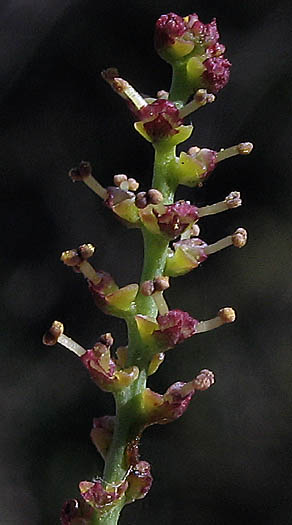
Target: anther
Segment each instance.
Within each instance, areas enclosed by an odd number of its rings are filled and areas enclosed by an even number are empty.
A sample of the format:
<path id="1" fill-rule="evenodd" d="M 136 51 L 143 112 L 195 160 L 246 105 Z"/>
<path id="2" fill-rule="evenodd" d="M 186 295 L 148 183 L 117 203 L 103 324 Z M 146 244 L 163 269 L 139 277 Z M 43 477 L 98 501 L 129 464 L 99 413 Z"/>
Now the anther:
<path id="1" fill-rule="evenodd" d="M 228 158 L 238 155 L 246 155 L 250 154 L 253 149 L 253 144 L 249 142 L 245 142 L 225 149 L 222 148 L 217 154 L 217 161 L 219 162 Z"/>
<path id="2" fill-rule="evenodd" d="M 240 248 L 244 247 L 247 241 L 247 232 L 246 230 L 242 228 L 238 228 L 234 233 L 232 236 L 232 243 L 235 247 Z"/>
<path id="3" fill-rule="evenodd" d="M 43 343 L 46 345 L 52 346 L 58 343 L 65 347 L 74 353 L 79 357 L 80 357 L 86 353 L 86 350 L 77 343 L 63 333 L 64 331 L 64 327 L 62 323 L 58 321 L 54 321 L 49 330 L 44 333 L 43 339 Z"/>
<path id="4" fill-rule="evenodd" d="M 154 287 L 155 292 L 162 292 L 169 288 L 170 284 L 169 283 L 169 277 L 167 276 L 158 276 L 160 277 L 156 277 L 153 281 Z"/>
<path id="5" fill-rule="evenodd" d="M 210 103 L 214 102 L 215 98 L 214 94 L 210 94 L 204 89 L 199 89 L 195 94 L 194 98 L 179 111 L 180 118 L 183 118 L 187 116 L 208 103 Z"/>
<path id="6" fill-rule="evenodd" d="M 198 208 L 198 215 L 200 218 L 204 216 L 220 213 L 229 209 L 239 207 L 242 203 L 240 196 L 240 192 L 234 191 L 229 194 L 225 199 L 225 200 L 214 204 Z"/>
<path id="7" fill-rule="evenodd" d="M 106 200 L 108 196 L 108 192 L 92 175 L 92 169 L 90 163 L 86 161 L 81 161 L 81 162 L 78 168 L 73 168 L 69 171 L 69 175 L 73 182 L 80 181 L 84 182 L 91 190 L 104 200 Z"/>
<path id="8" fill-rule="evenodd" d="M 99 339 L 99 341 L 103 344 L 108 347 L 111 347 L 113 345 L 114 341 L 114 340 L 111 333 L 106 333 L 102 335 L 101 335 Z"/>
<path id="9" fill-rule="evenodd" d="M 195 391 L 204 391 L 211 387 L 214 383 L 215 382 L 215 378 L 214 373 L 208 370 L 209 369 L 204 369 L 202 370 L 201 370 L 197 377 L 183 386 L 180 392 L 181 396 L 184 397 L 191 393 Z"/>
<path id="10" fill-rule="evenodd" d="M 231 308 L 229 307 L 228 307 L 220 309 L 216 317 L 206 321 L 200 321 L 197 326 L 197 333 L 201 333 L 209 331 L 219 327 L 223 325 L 223 324 L 230 323 L 234 322 L 236 317 L 235 311 Z"/>
<path id="11" fill-rule="evenodd" d="M 63 263 L 68 266 L 74 267 L 84 275 L 84 277 L 94 284 L 99 284 L 101 278 L 95 270 L 87 260 L 87 259 L 93 255 L 95 249 L 92 244 L 83 244 L 76 250 L 67 250 L 62 253 L 60 258 Z"/>

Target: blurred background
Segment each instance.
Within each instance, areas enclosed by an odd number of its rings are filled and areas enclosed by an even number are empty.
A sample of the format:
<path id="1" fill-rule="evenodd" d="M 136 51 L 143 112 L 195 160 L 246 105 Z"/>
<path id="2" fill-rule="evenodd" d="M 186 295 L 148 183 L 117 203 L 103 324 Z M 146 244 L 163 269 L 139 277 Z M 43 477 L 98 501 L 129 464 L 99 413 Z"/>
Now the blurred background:
<path id="1" fill-rule="evenodd" d="M 54 319 L 63 320 L 67 333 L 85 347 L 91 347 L 100 334 L 111 330 L 119 346 L 127 341 L 123 323 L 96 310 L 83 280 L 60 263 L 60 252 L 88 241 L 96 244 L 95 267 L 111 272 L 121 286 L 138 280 L 142 262 L 142 241 L 138 230 L 126 230 L 83 184 L 73 184 L 65 174 L 82 159 L 91 161 L 98 181 L 109 186 L 115 173 L 125 173 L 140 180 L 142 191 L 151 185 L 152 149 L 133 129 L 127 107 L 100 78 L 100 70 L 113 65 L 143 93 L 154 95 L 158 89 L 169 89 L 170 68 L 157 57 L 152 44 L 154 23 L 160 14 L 174 11 L 184 15 L 196 11 L 205 24 L 216 16 L 222 41 L 227 47 L 226 55 L 233 64 L 230 82 L 213 104 L 194 115 L 195 133 L 184 148 L 195 145 L 217 149 L 248 140 L 255 143 L 254 153 L 246 158 L 234 158 L 220 164 L 202 190 L 180 190 L 179 194 L 202 206 L 221 200 L 232 190 L 241 190 L 244 207 L 202 221 L 201 237 L 211 243 L 241 226 L 249 229 L 249 243 L 243 250 L 225 250 L 188 275 L 176 279 L 167 294 L 170 306 L 186 310 L 199 319 L 211 318 L 221 306 L 235 306 L 239 318 L 235 324 L 192 339 L 167 355 L 166 362 L 149 384 L 162 394 L 176 380 L 190 380 L 204 366 L 215 371 L 217 382 L 209 392 L 196 396 L 184 417 L 171 425 L 153 427 L 143 434 L 142 458 L 151 461 L 155 483 L 147 498 L 123 510 L 121 525 L 176 524 L 227 525 L 232 524 L 281 525 L 292 524 L 292 491 L 291 226 L 291 100 L 292 80 L 291 51 L 291 0 L 257 0 L 209 2 L 135 0 L 98 2 L 91 0 L 5 0 L 0 5 L 1 105 L 1 316 L 1 524 L 34 525 L 57 525 L 63 500 L 78 496 L 78 483 L 100 473 L 103 465 L 89 439 L 92 418 L 114 412 L 112 396 L 98 391 L 77 358 L 59 347 L 45 348 L 41 342 L 42 334 Z"/>

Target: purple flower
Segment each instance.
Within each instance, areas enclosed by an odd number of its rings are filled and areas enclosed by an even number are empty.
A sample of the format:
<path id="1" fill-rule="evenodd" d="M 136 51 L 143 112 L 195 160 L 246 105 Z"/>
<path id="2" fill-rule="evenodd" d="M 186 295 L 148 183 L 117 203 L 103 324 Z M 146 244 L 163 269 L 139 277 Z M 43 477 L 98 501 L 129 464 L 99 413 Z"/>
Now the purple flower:
<path id="1" fill-rule="evenodd" d="M 146 132 L 154 142 L 163 138 L 171 136 L 179 132 L 176 128 L 182 124 L 182 119 L 180 118 L 179 111 L 173 102 L 163 99 L 159 99 L 145 106 L 136 113 L 139 119 L 143 124 Z"/>
<path id="2" fill-rule="evenodd" d="M 191 30 L 192 33 L 196 40 L 198 41 L 206 47 L 210 47 L 217 43 L 219 39 L 219 35 L 215 17 L 209 24 L 205 24 L 200 21 L 197 14 L 193 14 L 188 16 L 187 29 Z"/>
<path id="3" fill-rule="evenodd" d="M 151 473 L 151 468 L 150 464 L 146 461 L 139 461 L 133 468 L 127 478 L 128 488 L 126 493 L 126 497 L 127 503 L 131 503 L 138 499 L 143 499 L 148 493 L 151 488 L 153 480 Z"/>
<path id="4" fill-rule="evenodd" d="M 188 202 L 182 200 L 170 205 L 164 207 L 165 211 L 163 213 L 159 213 L 158 209 L 153 208 L 153 211 L 157 218 L 157 221 L 161 232 L 173 239 L 177 237 L 192 223 L 198 219 L 198 210 L 196 206 L 192 205 Z"/>
<path id="5" fill-rule="evenodd" d="M 114 505 L 117 501 L 123 497 L 128 486 L 127 480 L 123 482 L 119 485 L 106 484 L 100 479 L 96 480 L 98 481 L 90 482 L 84 481 L 79 483 L 79 487 L 82 495 L 85 501 L 90 505 L 97 510 L 101 510 L 105 507 L 107 508 L 112 505 Z"/>
<path id="6" fill-rule="evenodd" d="M 186 31 L 187 27 L 185 22 L 182 17 L 174 13 L 169 13 L 160 16 L 156 23 L 154 40 L 156 49 L 159 50 L 170 46 L 174 44 L 177 37 L 183 36 Z"/>
<path id="7" fill-rule="evenodd" d="M 129 385 L 136 380 L 139 374 L 139 370 L 135 365 L 127 369 L 120 369 L 111 357 L 110 347 L 100 342 L 99 342 L 91 349 L 87 350 L 85 354 L 80 357 L 83 363 L 88 370 L 95 383 L 104 391 L 116 391 Z"/>
<path id="8" fill-rule="evenodd" d="M 195 334 L 198 323 L 198 320 L 194 319 L 188 313 L 177 309 L 169 311 L 166 315 L 162 315 L 158 316 L 157 320 L 160 330 L 155 331 L 154 335 L 161 343 L 164 349 L 169 349 L 189 338 Z"/>
<path id="9" fill-rule="evenodd" d="M 204 61 L 203 65 L 205 66 L 206 70 L 204 71 L 202 76 L 205 83 L 207 89 L 215 93 L 219 92 L 221 89 L 225 87 L 229 80 L 231 63 L 227 59 L 222 56 L 215 56 Z"/>

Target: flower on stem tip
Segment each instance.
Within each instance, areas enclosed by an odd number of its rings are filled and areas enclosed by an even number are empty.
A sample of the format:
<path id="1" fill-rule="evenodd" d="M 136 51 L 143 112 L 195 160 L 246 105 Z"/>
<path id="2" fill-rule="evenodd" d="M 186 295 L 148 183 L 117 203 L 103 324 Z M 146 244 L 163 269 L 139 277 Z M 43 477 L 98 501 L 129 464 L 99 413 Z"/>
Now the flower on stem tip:
<path id="1" fill-rule="evenodd" d="M 187 76 L 187 83 L 189 81 L 190 95 L 195 88 L 206 88 L 215 93 L 221 90 L 229 81 L 231 63 L 223 56 L 225 52 L 225 46 L 219 43 L 219 35 L 215 17 L 209 24 L 205 24 L 200 21 L 197 14 L 194 13 L 183 18 L 173 12 L 160 17 L 156 23 L 155 38 L 155 46 L 160 56 L 172 64 L 179 60 L 184 59 Z"/>

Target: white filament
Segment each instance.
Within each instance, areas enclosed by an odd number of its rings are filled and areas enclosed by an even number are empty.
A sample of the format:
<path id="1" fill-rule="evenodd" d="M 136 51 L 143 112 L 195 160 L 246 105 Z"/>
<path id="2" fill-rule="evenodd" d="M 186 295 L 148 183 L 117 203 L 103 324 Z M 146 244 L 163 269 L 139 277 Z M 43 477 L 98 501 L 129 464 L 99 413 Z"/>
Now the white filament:
<path id="1" fill-rule="evenodd" d="M 65 335 L 66 334 L 61 334 L 58 338 L 58 343 L 65 347 L 69 350 L 76 354 L 79 357 L 83 356 L 86 352 L 86 350 L 81 346 L 70 338 Z"/>

